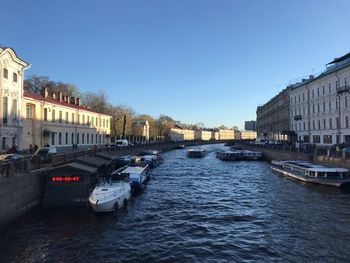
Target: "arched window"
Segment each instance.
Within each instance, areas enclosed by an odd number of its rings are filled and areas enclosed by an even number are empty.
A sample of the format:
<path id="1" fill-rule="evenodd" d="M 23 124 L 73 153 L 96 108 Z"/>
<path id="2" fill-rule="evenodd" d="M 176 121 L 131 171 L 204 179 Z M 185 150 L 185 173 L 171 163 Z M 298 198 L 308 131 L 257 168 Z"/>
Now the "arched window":
<path id="1" fill-rule="evenodd" d="M 66 132 L 65 139 L 65 144 L 68 145 L 68 132 Z"/>
<path id="2" fill-rule="evenodd" d="M 59 132 L 59 145 L 62 145 L 62 134 L 63 133 Z"/>

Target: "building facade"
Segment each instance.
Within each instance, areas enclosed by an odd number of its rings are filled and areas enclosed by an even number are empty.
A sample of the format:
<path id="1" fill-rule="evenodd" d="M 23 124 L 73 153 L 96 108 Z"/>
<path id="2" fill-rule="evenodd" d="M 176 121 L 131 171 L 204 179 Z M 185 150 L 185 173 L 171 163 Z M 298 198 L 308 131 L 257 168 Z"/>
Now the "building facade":
<path id="1" fill-rule="evenodd" d="M 170 139 L 173 141 L 179 141 L 194 140 L 195 136 L 194 130 L 183 129 L 175 128 L 171 128 L 170 131 Z"/>
<path id="2" fill-rule="evenodd" d="M 196 130 L 195 133 L 195 140 L 203 140 L 208 141 L 212 139 L 212 131 L 198 130 Z"/>
<path id="3" fill-rule="evenodd" d="M 248 130 L 242 130 L 244 131 L 240 131 L 241 136 L 239 137 L 242 139 L 256 139 L 257 137 L 257 133 L 256 131 Z"/>
<path id="4" fill-rule="evenodd" d="M 291 123 L 290 118 L 290 110 L 289 87 L 287 87 L 265 104 L 257 107 L 257 113 L 256 128 L 258 137 L 262 137 L 273 140 L 291 140 L 294 134 L 290 126 Z"/>
<path id="5" fill-rule="evenodd" d="M 256 131 L 256 121 L 252 120 L 250 121 L 245 121 L 245 130 L 248 131 Z"/>
<path id="6" fill-rule="evenodd" d="M 21 144 L 23 128 L 23 124 L 21 118 L 22 114 L 21 107 L 23 97 L 22 97 L 24 74 L 24 70 L 29 67 L 29 63 L 26 62 L 18 57 L 13 49 L 9 48 L 0 48 L 0 100 L 1 108 L 0 106 L 1 122 L 1 127 L 0 131 L 1 137 L 1 151 L 4 151 L 10 147 Z"/>
<path id="7" fill-rule="evenodd" d="M 62 93 L 54 94 L 49 95 L 46 88 L 42 95 L 25 92 L 23 92 L 23 101 L 22 105 L 23 119 L 23 124 L 24 130 L 22 143 L 19 149 L 27 149 L 30 145 L 37 145 L 40 147 L 48 145 L 53 146 L 69 146 L 74 144 L 79 145 L 106 144 L 110 143 L 110 132 L 111 116 L 107 115 L 101 114 L 80 104 L 80 99 L 63 95 Z"/>
<path id="8" fill-rule="evenodd" d="M 30 66 L 30 64 L 19 58 L 13 49 L 9 48 L 0 48 L 0 101 L 1 127 L 0 131 L 1 137 L 1 152 L 7 151 L 9 147 L 16 146 L 18 150 L 28 149 L 30 145 L 38 145 L 39 147 L 48 145 L 55 146 L 65 146 L 75 144 L 79 145 L 100 144 L 109 144 L 111 116 L 107 115 L 101 114 L 80 104 L 80 99 L 66 96 L 60 93 L 54 94 L 49 94 L 47 89 L 43 90 L 43 94 L 34 94 L 24 91 L 24 70 Z"/>
<path id="9" fill-rule="evenodd" d="M 147 142 L 149 139 L 149 125 L 148 121 L 136 121 L 132 123 L 132 134 L 135 136 L 143 137 Z"/>
<path id="10" fill-rule="evenodd" d="M 350 73 L 350 53 L 347 54 L 327 64 L 326 71 L 316 77 L 312 77 L 300 83 L 290 90 L 290 99 L 291 109 L 290 113 L 291 119 L 291 127 L 297 133 L 298 141 L 306 143 L 312 143 L 318 145 L 330 145 L 338 143 L 343 143 L 350 144 L 350 126 L 349 122 L 350 114 L 349 96 Z"/>

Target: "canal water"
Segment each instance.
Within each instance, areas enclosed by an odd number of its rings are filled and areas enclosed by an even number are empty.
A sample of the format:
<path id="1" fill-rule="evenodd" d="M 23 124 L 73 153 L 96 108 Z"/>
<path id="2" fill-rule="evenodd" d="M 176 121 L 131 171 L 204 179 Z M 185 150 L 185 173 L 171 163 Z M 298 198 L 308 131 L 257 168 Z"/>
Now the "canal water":
<path id="1" fill-rule="evenodd" d="M 214 153 L 220 149 L 225 149 L 224 145 L 205 145 L 208 153 L 204 159 L 190 159 L 186 157 L 186 150 L 177 150 L 163 154 L 165 162 L 160 166 L 152 171 L 152 177 L 142 192 L 132 198 L 127 208 L 111 214 L 97 216 L 87 209 L 57 210 L 45 210 L 37 209 L 22 217 L 0 234 L 0 262 L 170 262 L 350 262 L 350 195 L 339 190 L 327 187 L 306 185 L 272 173 L 267 162 L 224 162 L 215 158 Z"/>

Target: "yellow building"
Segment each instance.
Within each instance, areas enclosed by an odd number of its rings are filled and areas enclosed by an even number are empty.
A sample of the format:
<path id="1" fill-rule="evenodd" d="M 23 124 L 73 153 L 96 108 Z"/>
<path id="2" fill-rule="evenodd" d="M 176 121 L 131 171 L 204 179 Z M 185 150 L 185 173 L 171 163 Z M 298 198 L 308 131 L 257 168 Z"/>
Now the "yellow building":
<path id="1" fill-rule="evenodd" d="M 218 130 L 219 136 L 219 140 L 231 140 L 235 139 L 235 131 L 232 129 L 220 129 Z"/>
<path id="2" fill-rule="evenodd" d="M 193 130 L 181 129 L 175 128 L 171 128 L 170 133 L 170 137 L 172 141 L 181 141 L 190 140 L 194 140 L 194 132 Z"/>
<path id="3" fill-rule="evenodd" d="M 212 133 L 211 131 L 197 130 L 195 132 L 195 140 L 211 140 L 212 138 Z"/>
<path id="4" fill-rule="evenodd" d="M 257 133 L 256 131 L 248 130 L 242 130 L 244 131 L 240 131 L 241 135 L 241 139 L 256 139 L 257 137 Z"/>
<path id="5" fill-rule="evenodd" d="M 16 145 L 18 146 L 21 142 L 23 129 L 23 125 L 21 121 L 22 111 L 21 112 L 24 70 L 30 66 L 30 64 L 19 58 L 16 54 L 14 50 L 10 48 L 0 47 L 0 101 L 1 126 L 0 130 L 1 142 L 1 153 L 11 147 Z"/>
<path id="6" fill-rule="evenodd" d="M 79 98 L 70 97 L 66 96 L 61 93 L 49 95 L 46 88 L 42 95 L 27 92 L 23 92 L 23 101 L 22 106 L 24 131 L 22 140 L 21 149 L 28 149 L 30 144 L 34 145 L 43 146 L 47 145 L 54 146 L 67 146 L 75 144 L 79 145 L 106 144 L 110 142 L 110 130 L 111 116 L 107 115 L 101 114 L 85 106 L 81 106 Z"/>

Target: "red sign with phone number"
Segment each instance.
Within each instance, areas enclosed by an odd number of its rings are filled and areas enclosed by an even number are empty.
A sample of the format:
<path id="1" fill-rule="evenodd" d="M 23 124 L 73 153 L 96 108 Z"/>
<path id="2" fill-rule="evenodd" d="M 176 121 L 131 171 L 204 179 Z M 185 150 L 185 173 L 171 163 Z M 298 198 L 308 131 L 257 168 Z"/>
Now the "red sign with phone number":
<path id="1" fill-rule="evenodd" d="M 51 181 L 54 182 L 75 182 L 80 181 L 80 176 L 53 176 L 55 177 L 51 177 Z"/>

